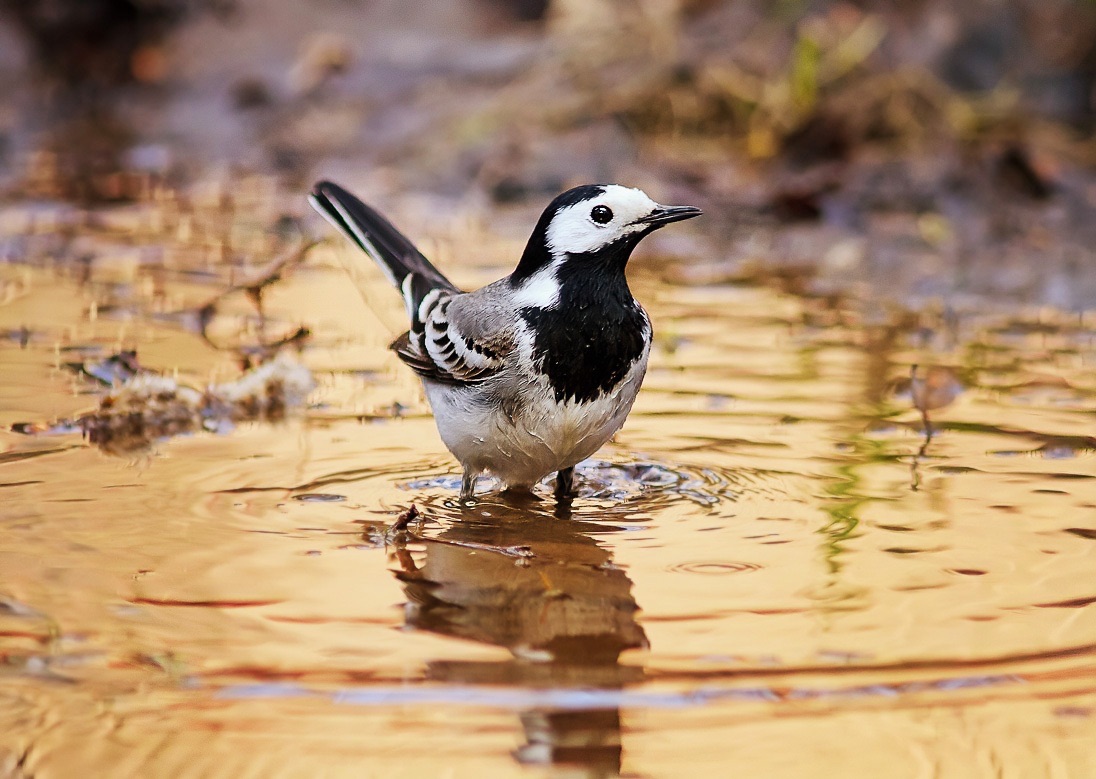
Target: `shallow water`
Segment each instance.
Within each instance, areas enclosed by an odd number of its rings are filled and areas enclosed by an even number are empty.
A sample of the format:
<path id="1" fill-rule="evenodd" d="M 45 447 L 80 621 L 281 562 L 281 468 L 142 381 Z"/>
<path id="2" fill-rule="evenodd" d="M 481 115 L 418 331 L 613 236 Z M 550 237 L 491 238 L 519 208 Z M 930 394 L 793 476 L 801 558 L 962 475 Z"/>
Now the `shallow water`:
<path id="1" fill-rule="evenodd" d="M 384 348 L 400 321 L 399 302 L 376 273 L 366 310 L 324 246 L 264 295 L 263 329 L 244 294 L 227 301 L 203 340 L 191 313 L 228 283 L 224 265 L 187 255 L 155 259 L 102 236 L 81 274 L 30 247 L 0 269 L 0 700 L 0 776 L 502 776 L 528 773 L 680 777 L 684 772 L 768 776 L 1096 776 L 1096 582 L 1096 439 L 1087 435 L 1096 406 L 1091 321 L 1050 311 L 910 313 L 838 299 L 797 296 L 759 285 L 679 286 L 649 260 L 632 270 L 633 287 L 657 325 L 658 341 L 644 389 L 624 431 L 580 472 L 581 494 L 567 511 L 547 499 L 518 501 L 488 494 L 473 510 L 456 507 L 457 470 L 440 443 L 413 377 Z M 303 323 L 314 333 L 299 354 L 319 382 L 308 407 L 279 423 L 256 422 L 168 439 L 124 456 L 102 452 L 72 432 L 20 433 L 94 408 L 102 387 L 62 366 L 136 347 L 140 363 L 199 387 L 238 376 L 237 350 L 214 347 L 287 334 Z M 467 266 L 454 276 L 471 287 L 505 271 Z M 422 514 L 401 531 L 391 526 L 413 503 Z M 931 439 L 914 404 L 929 410 Z"/>

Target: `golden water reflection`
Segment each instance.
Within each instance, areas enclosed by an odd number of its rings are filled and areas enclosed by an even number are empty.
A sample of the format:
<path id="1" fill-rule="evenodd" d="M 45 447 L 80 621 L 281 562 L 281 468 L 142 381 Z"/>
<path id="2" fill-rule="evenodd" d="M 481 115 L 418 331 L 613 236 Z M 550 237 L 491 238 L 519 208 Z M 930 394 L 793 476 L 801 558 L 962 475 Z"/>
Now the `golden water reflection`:
<path id="1" fill-rule="evenodd" d="M 646 637 L 636 618 L 638 607 L 631 594 L 632 582 L 596 539 L 613 528 L 572 519 L 559 519 L 502 500 L 487 498 L 474 509 L 475 517 L 458 516 L 441 532 L 425 536 L 400 533 L 393 548 L 399 567 L 396 573 L 406 592 L 406 626 L 507 648 L 514 656 L 504 661 L 437 661 L 427 664 L 426 678 L 448 684 L 546 689 L 617 690 L 643 681 L 642 668 L 619 664 L 622 651 L 646 647 Z M 618 775 L 621 761 L 621 728 L 619 707 L 532 707 L 519 713 L 526 741 L 515 753 L 521 763 L 580 764 L 594 775 Z M 423 559 L 419 562 L 413 547 L 420 549 Z"/>
<path id="2" fill-rule="evenodd" d="M 290 277 L 264 292 L 265 334 L 311 331 L 299 354 L 318 384 L 307 405 L 278 422 L 243 422 L 228 432 L 198 430 L 122 458 L 99 451 L 73 431 L 28 432 L 95 409 L 103 387 L 64 364 L 136 348 L 141 364 L 199 388 L 240 377 L 239 354 L 219 347 L 259 337 L 256 310 L 245 300 L 232 302 L 214 318 L 215 347 L 186 315 L 228 285 L 223 265 L 209 261 L 204 277 L 104 260 L 79 277 L 44 263 L 0 265 L 0 691 L 0 777 L 68 776 L 79 770 L 122 776 L 523 775 L 529 771 L 658 776 L 735 771 L 773 777 L 818 774 L 880 776 L 1092 775 L 1096 723 L 1096 461 L 1090 427 L 1096 404 L 1092 322 L 1051 312 L 880 313 L 838 298 L 797 296 L 746 284 L 688 288 L 662 282 L 656 265 L 635 268 L 634 283 L 659 332 L 649 377 L 628 425 L 598 459 L 580 467 L 580 493 L 566 516 L 548 500 L 520 505 L 489 497 L 470 514 L 454 507 L 456 477 L 414 383 L 384 349 L 400 307 L 377 279 L 376 316 L 365 312 L 323 245 Z M 947 397 L 913 402 L 900 385 L 932 375 Z M 413 502 L 426 518 L 401 532 L 391 527 Z M 500 271 L 466 265 L 458 280 L 472 286 Z"/>

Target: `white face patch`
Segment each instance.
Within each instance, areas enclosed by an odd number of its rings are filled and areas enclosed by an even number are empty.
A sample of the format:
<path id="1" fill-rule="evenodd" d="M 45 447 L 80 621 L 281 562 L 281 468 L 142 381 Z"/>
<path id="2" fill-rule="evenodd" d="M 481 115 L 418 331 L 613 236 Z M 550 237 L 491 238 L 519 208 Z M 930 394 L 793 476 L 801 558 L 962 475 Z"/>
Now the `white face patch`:
<path id="1" fill-rule="evenodd" d="M 512 300 L 520 308 L 529 307 L 547 309 L 553 308 L 559 303 L 560 286 L 556 273 L 561 261 L 557 260 L 537 271 L 521 282 L 514 292 Z"/>
<path id="2" fill-rule="evenodd" d="M 606 185 L 602 195 L 575 204 L 559 211 L 553 218 L 547 229 L 548 247 L 554 257 L 561 260 L 566 253 L 585 253 L 592 252 L 626 235 L 642 230 L 645 226 L 635 222 L 653 212 L 659 205 L 640 190 L 616 185 Z M 595 220 L 598 215 L 603 221 Z"/>

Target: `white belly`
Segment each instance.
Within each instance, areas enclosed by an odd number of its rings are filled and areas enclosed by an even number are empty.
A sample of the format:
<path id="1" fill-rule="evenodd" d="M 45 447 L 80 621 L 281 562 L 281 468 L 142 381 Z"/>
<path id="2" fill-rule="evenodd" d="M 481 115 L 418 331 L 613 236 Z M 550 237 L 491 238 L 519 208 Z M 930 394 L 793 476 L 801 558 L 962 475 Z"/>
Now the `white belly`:
<path id="1" fill-rule="evenodd" d="M 556 403 L 546 379 L 542 377 L 537 385 L 523 387 L 510 404 L 481 404 L 471 401 L 475 391 L 424 380 L 424 384 L 442 440 L 465 469 L 474 473 L 488 472 L 501 480 L 505 487 L 530 487 L 551 473 L 572 466 L 593 454 L 613 436 L 624 423 L 638 392 L 646 367 L 645 353 L 614 391 L 587 402 Z"/>

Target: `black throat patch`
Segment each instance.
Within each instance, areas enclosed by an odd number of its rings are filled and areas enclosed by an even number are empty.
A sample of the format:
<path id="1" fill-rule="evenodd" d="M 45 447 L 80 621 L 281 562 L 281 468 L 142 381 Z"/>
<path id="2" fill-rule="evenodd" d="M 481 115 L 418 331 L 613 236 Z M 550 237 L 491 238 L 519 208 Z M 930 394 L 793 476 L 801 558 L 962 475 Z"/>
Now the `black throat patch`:
<path id="1" fill-rule="evenodd" d="M 642 310 L 631 294 L 623 271 L 632 246 L 620 246 L 617 251 L 587 255 L 570 255 L 557 271 L 560 290 L 558 305 L 550 309 L 530 307 L 519 311 L 535 335 L 533 346 L 533 358 L 536 365 L 548 377 L 558 403 L 571 399 L 580 402 L 592 401 L 610 390 L 625 377 L 631 367 L 644 351 L 648 325 Z"/>

